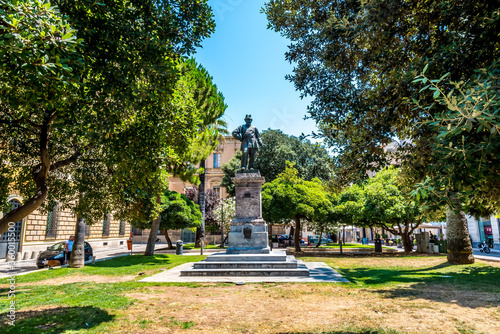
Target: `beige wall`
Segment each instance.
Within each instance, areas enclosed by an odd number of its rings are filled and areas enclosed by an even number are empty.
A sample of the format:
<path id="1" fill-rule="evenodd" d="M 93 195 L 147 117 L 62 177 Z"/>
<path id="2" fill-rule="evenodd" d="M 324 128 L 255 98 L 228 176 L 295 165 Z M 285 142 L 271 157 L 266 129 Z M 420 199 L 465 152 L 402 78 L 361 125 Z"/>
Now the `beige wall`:
<path id="1" fill-rule="evenodd" d="M 57 228 L 55 236 L 46 236 L 47 214 L 43 214 L 38 210 L 36 210 L 27 217 L 24 222 L 22 239 L 19 252 L 31 254 L 33 252 L 43 251 L 49 246 L 57 242 L 67 240 L 70 235 L 75 235 L 76 218 L 69 210 L 60 210 L 57 215 Z M 112 219 L 108 235 L 103 235 L 103 220 L 91 226 L 91 231 L 90 236 L 86 236 L 86 241 L 90 243 L 93 249 L 102 248 L 126 247 L 126 241 L 130 234 L 130 225 L 125 223 L 124 235 L 120 235 L 120 221 Z"/>
<path id="2" fill-rule="evenodd" d="M 226 136 L 224 141 L 220 144 L 214 152 L 208 156 L 205 162 L 206 183 L 205 184 L 206 189 L 220 188 L 221 199 L 228 197 L 225 187 L 221 187 L 220 184 L 224 175 L 221 168 L 214 168 L 214 154 L 220 154 L 220 166 L 230 161 L 239 149 L 241 145 L 239 141 L 229 136 Z M 184 188 L 193 186 L 189 183 L 183 181 L 176 177 L 170 177 L 169 182 L 169 190 L 178 192 L 179 193 L 184 193 Z"/>

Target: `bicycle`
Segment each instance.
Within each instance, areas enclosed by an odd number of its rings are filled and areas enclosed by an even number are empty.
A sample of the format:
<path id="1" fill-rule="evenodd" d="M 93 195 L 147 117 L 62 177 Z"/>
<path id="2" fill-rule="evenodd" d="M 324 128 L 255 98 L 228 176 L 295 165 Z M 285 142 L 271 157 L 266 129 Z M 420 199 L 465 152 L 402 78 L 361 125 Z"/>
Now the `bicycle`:
<path id="1" fill-rule="evenodd" d="M 486 243 L 485 242 L 481 242 L 478 246 L 478 247 L 481 253 L 482 252 L 484 251 L 486 254 L 490 253 L 490 249 Z"/>

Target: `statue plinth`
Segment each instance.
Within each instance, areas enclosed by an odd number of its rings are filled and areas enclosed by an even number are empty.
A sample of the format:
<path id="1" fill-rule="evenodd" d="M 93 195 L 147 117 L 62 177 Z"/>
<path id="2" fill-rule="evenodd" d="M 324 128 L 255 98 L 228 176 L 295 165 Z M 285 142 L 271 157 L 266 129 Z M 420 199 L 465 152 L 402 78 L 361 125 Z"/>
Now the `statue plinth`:
<path id="1" fill-rule="evenodd" d="M 229 246 L 225 253 L 229 254 L 268 254 L 270 251 L 268 240 L 268 231 L 267 224 L 262 218 L 261 187 L 265 182 L 265 178 L 261 176 L 259 170 L 249 170 L 251 171 L 238 172 L 232 180 L 235 185 L 235 204 L 236 208 L 235 217 L 231 223 L 231 228 L 228 237 Z"/>

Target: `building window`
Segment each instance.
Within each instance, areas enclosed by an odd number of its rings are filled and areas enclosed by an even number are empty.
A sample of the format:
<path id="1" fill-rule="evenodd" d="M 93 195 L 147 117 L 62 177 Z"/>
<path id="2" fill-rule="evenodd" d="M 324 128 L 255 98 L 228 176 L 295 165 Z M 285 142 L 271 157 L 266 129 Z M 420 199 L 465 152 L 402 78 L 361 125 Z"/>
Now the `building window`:
<path id="1" fill-rule="evenodd" d="M 119 235 L 121 236 L 125 235 L 126 222 L 121 220 L 120 219 L 119 231 Z"/>
<path id="2" fill-rule="evenodd" d="M 55 237 L 57 233 L 57 230 L 59 218 L 59 205 L 55 205 L 51 208 L 53 209 L 47 213 L 46 233 L 46 237 Z"/>
<path id="3" fill-rule="evenodd" d="M 91 226 L 86 224 L 85 225 L 85 236 L 88 237 L 90 236 L 91 228 Z"/>
<path id="4" fill-rule="evenodd" d="M 213 155 L 213 168 L 220 168 L 220 153 L 216 153 L 214 154 Z"/>
<path id="5" fill-rule="evenodd" d="M 220 199 L 220 187 L 214 187 L 211 189 L 213 189 L 216 194 L 217 192 L 217 194 Z"/>
<path id="6" fill-rule="evenodd" d="M 12 240 L 12 238 L 14 238 L 13 242 L 18 244 L 17 245 L 16 251 L 17 251 L 21 237 L 22 225 L 22 220 L 21 218 L 14 226 L 14 231 L 9 230 L 0 235 L 0 242 L 3 243 L 11 242 L 8 240 Z M 16 199 L 13 199 L 8 202 L 11 204 L 11 210 L 9 211 L 16 209 L 22 205 L 20 201 Z M 5 255 L 2 254 L 1 258 L 5 258 L 7 254 L 7 245 L 5 248 L 1 247 L 0 253 L 3 253 L 3 251 L 5 251 Z M 6 214 L 7 213 L 2 214 L 5 216 Z M 12 236 L 12 233 L 14 233 L 14 236 Z"/>
<path id="7" fill-rule="evenodd" d="M 111 216 L 112 215 L 108 214 L 104 217 L 103 222 L 103 226 L 102 235 L 105 236 L 109 236 L 111 221 Z"/>

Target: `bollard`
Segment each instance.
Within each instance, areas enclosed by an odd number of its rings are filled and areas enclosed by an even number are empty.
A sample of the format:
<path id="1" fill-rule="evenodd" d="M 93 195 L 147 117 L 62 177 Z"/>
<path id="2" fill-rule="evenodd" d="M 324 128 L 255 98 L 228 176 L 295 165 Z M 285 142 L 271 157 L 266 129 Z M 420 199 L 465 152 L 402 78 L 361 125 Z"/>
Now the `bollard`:
<path id="1" fill-rule="evenodd" d="M 15 261 L 21 261 L 22 257 L 22 253 L 21 252 L 17 252 L 16 254 Z"/>
<path id="2" fill-rule="evenodd" d="M 37 257 L 37 252 L 36 251 L 32 251 L 31 258 L 32 259 L 36 259 Z"/>
<path id="3" fill-rule="evenodd" d="M 183 255 L 183 244 L 182 240 L 178 240 L 176 243 L 176 255 Z"/>
<path id="4" fill-rule="evenodd" d="M 28 260 L 29 259 L 29 255 L 28 252 L 25 252 L 23 258 L 23 260 Z"/>

